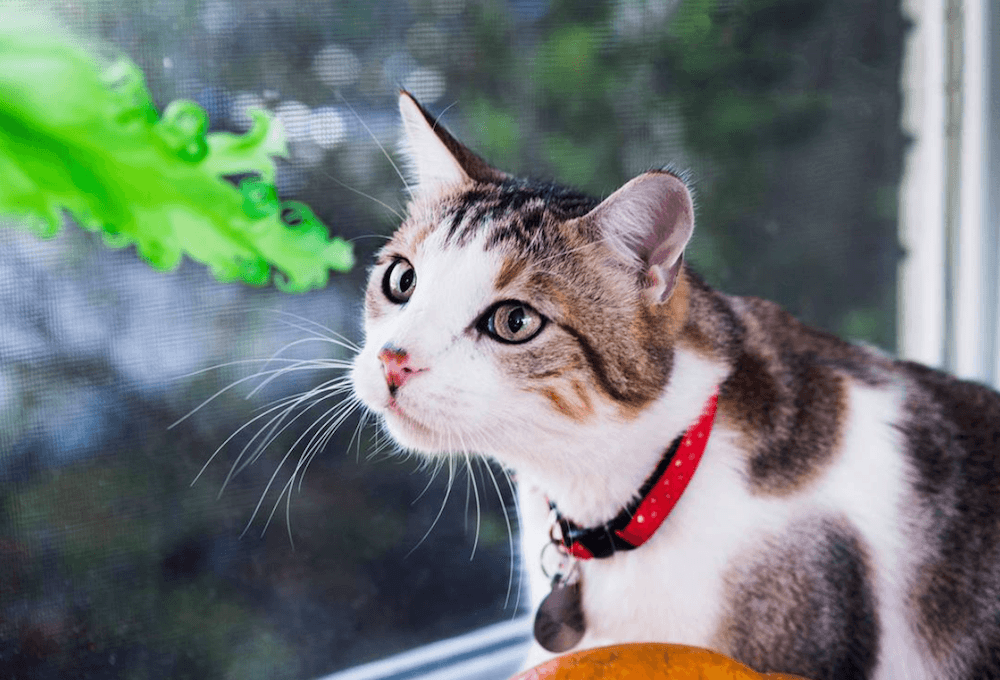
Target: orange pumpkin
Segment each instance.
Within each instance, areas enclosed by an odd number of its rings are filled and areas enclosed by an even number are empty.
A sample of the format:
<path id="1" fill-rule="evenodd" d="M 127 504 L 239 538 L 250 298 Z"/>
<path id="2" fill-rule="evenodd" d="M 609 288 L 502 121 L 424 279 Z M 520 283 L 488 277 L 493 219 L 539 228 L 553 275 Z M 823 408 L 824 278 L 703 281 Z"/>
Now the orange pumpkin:
<path id="1" fill-rule="evenodd" d="M 676 644 L 644 643 L 640 644 L 624 644 L 580 651 L 558 657 L 515 676 L 512 680 L 640 680 L 653 679 L 676 680 L 804 680 L 795 676 L 780 674 L 760 674 L 721 654 L 709 650 Z"/>

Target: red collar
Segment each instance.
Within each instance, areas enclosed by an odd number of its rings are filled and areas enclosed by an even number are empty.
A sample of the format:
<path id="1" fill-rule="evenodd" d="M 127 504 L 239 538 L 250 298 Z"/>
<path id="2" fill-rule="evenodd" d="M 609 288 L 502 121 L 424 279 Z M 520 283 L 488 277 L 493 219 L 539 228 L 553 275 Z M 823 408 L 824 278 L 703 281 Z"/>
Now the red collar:
<path id="1" fill-rule="evenodd" d="M 554 503 L 550 502 L 550 507 L 555 511 L 562 538 L 552 539 L 570 555 L 580 559 L 611 557 L 615 552 L 635 549 L 647 541 L 655 532 L 673 509 L 697 468 L 708 441 L 717 410 L 718 388 L 709 398 L 697 422 L 670 445 L 656 469 L 639 490 L 638 496 L 612 520 L 597 527 L 581 528 L 560 514 Z"/>

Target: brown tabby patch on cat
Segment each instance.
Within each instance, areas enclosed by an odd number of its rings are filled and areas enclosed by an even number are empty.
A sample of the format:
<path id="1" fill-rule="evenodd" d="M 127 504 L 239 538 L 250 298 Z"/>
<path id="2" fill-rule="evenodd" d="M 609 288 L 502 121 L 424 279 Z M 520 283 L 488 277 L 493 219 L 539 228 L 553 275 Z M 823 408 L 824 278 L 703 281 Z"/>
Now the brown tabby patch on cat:
<path id="1" fill-rule="evenodd" d="M 947 655 L 953 651 L 960 635 L 972 628 L 974 614 L 974 599 L 962 583 L 967 580 L 959 567 L 943 559 L 939 559 L 920 567 L 912 588 L 911 597 L 916 610 L 921 614 L 918 628 L 929 649 L 938 661 L 943 661 Z"/>
<path id="2" fill-rule="evenodd" d="M 540 342 L 529 351 L 514 353 L 503 359 L 505 367 L 511 377 L 528 390 L 542 395 L 552 404 L 556 411 L 575 421 L 582 422 L 593 413 L 593 404 L 590 390 L 585 387 L 592 380 L 584 357 L 572 340 L 566 336 L 549 337 L 546 342 Z"/>
<path id="3" fill-rule="evenodd" d="M 723 360 L 730 365 L 743 349 L 741 344 L 746 332 L 743 325 L 733 308 L 729 298 L 716 292 L 697 274 L 686 267 L 682 273 L 689 289 L 687 318 L 679 341 L 705 357 Z"/>
<path id="4" fill-rule="evenodd" d="M 824 518 L 801 522 L 777 540 L 757 549 L 727 575 L 729 611 L 717 635 L 722 648 L 757 670 L 763 672 L 781 671 L 819 680 L 835 680 L 870 677 L 878 657 L 879 624 L 867 551 L 861 539 L 847 521 Z"/>
<path id="5" fill-rule="evenodd" d="M 498 292 L 501 292 L 517 279 L 526 268 L 527 264 L 524 260 L 515 256 L 508 256 L 504 260 L 501 266 L 495 282 L 495 287 Z"/>
<path id="6" fill-rule="evenodd" d="M 914 363 L 899 362 L 912 382 L 906 404 L 907 420 L 899 426 L 916 474 L 914 482 L 919 506 L 928 517 L 923 542 L 932 557 L 921 566 L 909 592 L 919 616 L 916 629 L 939 660 L 949 656 L 966 659 L 970 665 L 966 677 L 1000 677 L 1000 571 L 1000 462 L 996 452 L 999 441 L 1000 401 L 995 393 L 980 385 L 963 381 Z"/>
<path id="7" fill-rule="evenodd" d="M 732 360 L 733 372 L 720 389 L 719 412 L 722 419 L 744 433 L 745 446 L 749 452 L 748 477 L 756 493 L 782 496 L 794 492 L 818 477 L 831 464 L 840 445 L 847 414 L 847 381 L 853 379 L 868 384 L 880 384 L 886 381 L 891 364 L 879 356 L 803 325 L 772 303 L 754 298 L 731 299 L 742 333 L 741 348 Z"/>
<path id="8" fill-rule="evenodd" d="M 538 390 L 554 407 L 558 412 L 575 421 L 581 422 L 594 413 L 589 393 L 580 380 L 573 380 L 566 389 L 558 390 L 552 387 L 546 387 Z M 572 393 L 573 397 L 567 396 L 567 392 Z"/>

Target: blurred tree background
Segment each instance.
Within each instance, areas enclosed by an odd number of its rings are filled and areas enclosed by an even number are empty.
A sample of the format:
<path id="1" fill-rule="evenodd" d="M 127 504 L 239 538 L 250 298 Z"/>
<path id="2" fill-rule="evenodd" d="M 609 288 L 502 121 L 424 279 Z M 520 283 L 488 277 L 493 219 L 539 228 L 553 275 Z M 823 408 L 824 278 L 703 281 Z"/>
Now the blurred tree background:
<path id="1" fill-rule="evenodd" d="M 312 336 L 285 351 L 289 357 L 347 359 L 350 352 L 316 338 L 315 322 L 358 341 L 364 266 L 321 291 L 296 296 L 216 282 L 191 262 L 168 274 L 152 271 L 130 251 L 107 251 L 93 235 L 71 230 L 46 243 L 9 228 L 0 231 L 0 676 L 23 678 L 309 678 L 515 615 L 523 605 L 504 512 L 512 497 L 504 482 L 498 499 L 487 468 L 423 470 L 349 419 L 316 460 L 286 506 L 280 494 L 289 474 L 281 459 L 312 420 L 294 420 L 257 462 L 222 487 L 253 426 L 225 446 L 194 485 L 190 484 L 218 446 L 268 404 L 337 377 L 337 370 L 291 373 L 246 400 L 257 380 L 238 385 L 172 429 L 167 427 L 221 389 L 252 374 L 263 364 L 245 363 Z M 690 174 L 697 196 L 697 226 L 690 259 L 710 282 L 728 292 L 774 298 L 806 322 L 892 350 L 895 336 L 896 200 L 904 141 L 900 128 L 900 68 L 905 25 L 898 0 L 609 0 L 582 4 L 559 0 L 392 0 L 377 3 L 302 0 L 66 0 L 50 10 L 91 43 L 121 50 L 142 66 L 157 104 L 191 97 L 210 113 L 213 129 L 246 130 L 248 107 L 266 106 L 283 121 L 292 155 L 279 166 L 281 197 L 305 201 L 338 233 L 354 240 L 363 263 L 395 226 L 404 203 L 403 185 L 383 150 L 394 157 L 397 138 L 396 89 L 405 86 L 486 159 L 515 173 L 551 178 L 603 196 L 640 171 L 669 164 Z M 276 502 L 282 504 L 262 537 L 265 520 Z M 37 12 L 40 3 L 6 0 Z"/>

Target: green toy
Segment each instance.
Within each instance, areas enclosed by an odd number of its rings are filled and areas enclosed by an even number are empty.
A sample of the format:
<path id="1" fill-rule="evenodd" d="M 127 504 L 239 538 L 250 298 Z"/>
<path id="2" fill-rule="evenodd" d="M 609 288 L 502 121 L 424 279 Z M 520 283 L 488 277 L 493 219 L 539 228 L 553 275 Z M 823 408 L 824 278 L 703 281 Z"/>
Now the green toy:
<path id="1" fill-rule="evenodd" d="M 330 270 L 349 271 L 354 261 L 351 244 L 338 237 L 330 239 L 326 228 L 303 203 L 279 202 L 274 186 L 275 168 L 272 157 L 288 155 L 281 131 L 263 111 L 252 111 L 253 127 L 245 134 L 207 133 L 207 113 L 192 101 L 174 101 L 159 117 L 138 67 L 121 57 L 104 68 L 92 53 L 52 31 L 27 30 L 24 23 L 0 12 L 0 211 L 17 217 L 44 238 L 57 234 L 65 211 L 84 228 L 102 233 L 106 243 L 116 248 L 134 244 L 141 256 L 158 270 L 177 267 L 183 254 L 208 265 L 217 279 L 263 285 L 272 280 L 281 290 L 295 292 L 324 287 Z M 236 187 L 223 178 L 251 175 Z"/>

